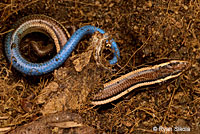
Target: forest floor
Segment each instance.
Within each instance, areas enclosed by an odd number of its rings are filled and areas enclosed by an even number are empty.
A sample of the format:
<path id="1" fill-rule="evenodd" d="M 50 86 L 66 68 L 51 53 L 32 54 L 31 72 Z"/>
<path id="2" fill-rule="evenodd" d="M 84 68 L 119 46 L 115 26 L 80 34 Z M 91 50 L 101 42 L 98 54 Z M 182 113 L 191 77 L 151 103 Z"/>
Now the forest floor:
<path id="1" fill-rule="evenodd" d="M 200 1 L 196 0 L 161 0 L 157 1 L 149 0 L 127 0 L 129 1 L 121 0 L 62 0 L 58 1 L 54 0 L 29 0 L 22 2 L 19 0 L 1 0 L 0 5 L 0 111 L 0 133 L 20 133 L 24 132 L 31 133 L 113 133 L 121 134 L 138 133 L 156 133 L 168 131 L 170 133 L 200 133 L 200 28 Z M 12 26 L 21 18 L 33 14 L 43 14 L 54 18 L 66 27 L 75 27 L 76 30 L 85 25 L 92 25 L 104 29 L 117 42 L 121 55 L 117 64 L 111 67 L 116 70 L 115 72 L 97 65 L 93 57 L 87 65 L 79 73 L 74 69 L 73 58 L 68 58 L 64 65 L 53 72 L 49 74 L 37 77 L 27 76 L 17 71 L 8 64 L 4 52 L 4 39 L 6 34 L 12 30 Z M 90 106 L 90 101 L 95 93 L 102 89 L 103 84 L 126 73 L 147 65 L 164 60 L 173 60 L 171 59 L 184 60 L 191 62 L 191 67 L 176 79 L 152 86 L 139 89 L 120 99 L 110 104 L 96 107 Z M 78 45 L 72 53 L 70 57 L 72 57 L 87 51 L 87 48 L 91 43 L 93 36 L 86 36 Z M 111 52 L 105 51 L 105 55 Z"/>

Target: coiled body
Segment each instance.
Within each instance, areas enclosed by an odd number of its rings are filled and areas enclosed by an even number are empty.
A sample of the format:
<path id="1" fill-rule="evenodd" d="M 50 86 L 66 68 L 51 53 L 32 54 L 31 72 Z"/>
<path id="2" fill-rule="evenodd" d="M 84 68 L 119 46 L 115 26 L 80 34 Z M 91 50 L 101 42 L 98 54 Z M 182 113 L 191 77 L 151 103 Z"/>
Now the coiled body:
<path id="1" fill-rule="evenodd" d="M 70 39 L 66 42 L 66 38 L 65 31 L 64 27 L 59 23 L 53 19 L 49 17 L 43 15 L 39 17 L 36 15 L 34 16 L 30 16 L 29 19 L 25 19 L 18 24 L 18 25 L 14 27 L 15 29 L 14 31 L 9 33 L 6 35 L 5 44 L 5 53 L 9 61 L 12 65 L 15 68 L 19 71 L 25 74 L 30 75 L 40 75 L 48 73 L 52 71 L 63 64 L 64 62 L 69 56 L 73 50 L 85 34 L 92 34 L 97 31 L 102 34 L 106 33 L 101 29 L 93 26 L 85 26 L 79 29 L 72 35 Z M 58 53 L 51 59 L 50 60 L 43 63 L 32 63 L 23 58 L 19 50 L 19 45 L 22 38 L 26 35 L 32 32 L 41 32 L 45 34 L 46 34 L 52 38 L 56 47 Z M 116 42 L 115 43 L 112 39 L 111 42 L 111 47 L 114 51 L 114 55 L 113 59 L 109 60 L 110 64 L 115 64 L 117 61 L 117 57 L 121 56 L 120 55 Z M 59 49 L 61 45 L 63 45 L 63 47 L 60 51 Z"/>

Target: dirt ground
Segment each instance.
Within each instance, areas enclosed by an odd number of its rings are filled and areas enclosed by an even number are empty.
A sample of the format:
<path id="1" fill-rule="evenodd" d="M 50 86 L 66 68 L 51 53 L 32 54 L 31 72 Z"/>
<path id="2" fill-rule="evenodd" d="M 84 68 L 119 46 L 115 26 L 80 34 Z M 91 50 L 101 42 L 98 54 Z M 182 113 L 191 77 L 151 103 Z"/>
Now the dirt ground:
<path id="1" fill-rule="evenodd" d="M 159 133 L 168 131 L 168 133 L 200 133 L 200 27 L 200 1 L 196 0 L 148 0 L 104 0 L 100 1 L 92 0 L 43 0 L 29 0 L 22 2 L 18 0 L 1 0 L 0 5 L 0 112 L 0 133 L 21 133 L 25 132 L 29 133 L 33 132 L 38 133 L 112 133 L 120 134 L 139 133 Z M 117 71 L 109 70 L 97 65 L 93 57 L 80 73 L 74 69 L 73 58 L 68 58 L 64 65 L 53 72 L 43 76 L 37 77 L 27 76 L 17 71 L 8 64 L 4 52 L 4 42 L 5 34 L 12 30 L 12 26 L 21 18 L 33 14 L 43 14 L 51 17 L 57 20 L 66 27 L 70 26 L 74 26 L 76 30 L 85 25 L 92 25 L 104 29 L 117 43 L 119 47 L 121 56 L 117 64 L 111 67 Z M 139 89 L 133 92 L 117 101 L 107 105 L 95 107 L 89 104 L 92 96 L 101 89 L 103 84 L 126 73 L 151 63 L 154 64 L 164 59 L 165 60 L 177 59 L 190 61 L 191 67 L 178 78 L 173 80 L 156 85 Z M 91 41 L 92 36 L 86 36 L 78 45 L 69 57 L 73 57 L 86 51 Z M 65 121 L 58 118 L 65 117 Z M 57 119 L 56 125 L 53 116 Z M 105 55 L 109 53 L 106 50 Z M 53 113 L 61 113 L 56 115 Z"/>

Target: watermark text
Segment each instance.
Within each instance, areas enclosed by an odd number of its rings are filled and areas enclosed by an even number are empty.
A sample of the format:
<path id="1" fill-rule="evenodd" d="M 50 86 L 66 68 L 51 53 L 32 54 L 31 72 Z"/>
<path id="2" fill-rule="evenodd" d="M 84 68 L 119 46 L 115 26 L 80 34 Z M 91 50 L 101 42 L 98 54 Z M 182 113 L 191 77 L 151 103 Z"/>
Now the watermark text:
<path id="1" fill-rule="evenodd" d="M 176 131 L 179 132 L 177 131 L 181 132 L 179 131 L 186 131 L 184 132 L 188 131 L 186 132 L 190 131 L 190 127 L 182 127 L 178 126 L 172 127 L 168 127 L 158 126 L 154 126 L 153 129 L 153 131 L 164 132 Z"/>

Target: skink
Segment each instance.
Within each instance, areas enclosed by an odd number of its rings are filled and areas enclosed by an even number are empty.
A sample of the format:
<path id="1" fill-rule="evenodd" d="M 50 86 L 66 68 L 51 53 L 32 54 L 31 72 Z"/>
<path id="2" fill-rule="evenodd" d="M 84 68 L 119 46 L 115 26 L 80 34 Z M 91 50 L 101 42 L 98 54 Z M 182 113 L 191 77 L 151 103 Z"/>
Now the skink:
<path id="1" fill-rule="evenodd" d="M 67 42 L 66 41 L 65 28 L 59 23 L 55 20 L 49 17 L 42 15 L 43 16 L 32 15 L 34 16 L 29 16 L 28 19 L 23 19 L 15 26 L 14 27 L 15 30 L 7 34 L 5 40 L 5 53 L 9 61 L 12 65 L 15 68 L 19 71 L 25 74 L 30 75 L 40 75 L 48 73 L 52 71 L 62 65 L 82 38 L 83 36 L 88 34 L 92 34 L 97 31 L 102 34 L 106 33 L 102 29 L 92 26 L 88 25 L 82 27 L 75 32 Z M 23 58 L 19 50 L 19 45 L 22 38 L 26 35 L 32 32 L 42 32 L 48 35 L 53 39 L 56 46 L 57 50 L 58 53 L 51 59 L 50 60 L 43 63 L 32 63 Z M 120 53 L 116 43 L 113 39 L 111 41 L 110 39 L 111 45 L 112 50 L 113 49 L 114 53 L 114 57 L 109 62 L 110 64 L 114 64 L 117 62 L 117 58 L 120 57 Z M 64 44 L 63 48 L 59 51 L 60 45 L 62 45 Z"/>
<path id="2" fill-rule="evenodd" d="M 152 66 L 139 69 L 128 73 L 116 79 L 104 84 L 104 89 L 96 94 L 93 99 L 91 103 L 94 105 L 101 105 L 109 103 L 118 99 L 127 94 L 135 89 L 142 87 L 151 85 L 164 82 L 165 81 L 175 78 L 181 75 L 183 71 L 187 69 L 189 66 L 189 61 L 173 60 L 171 61 L 160 64 Z"/>

